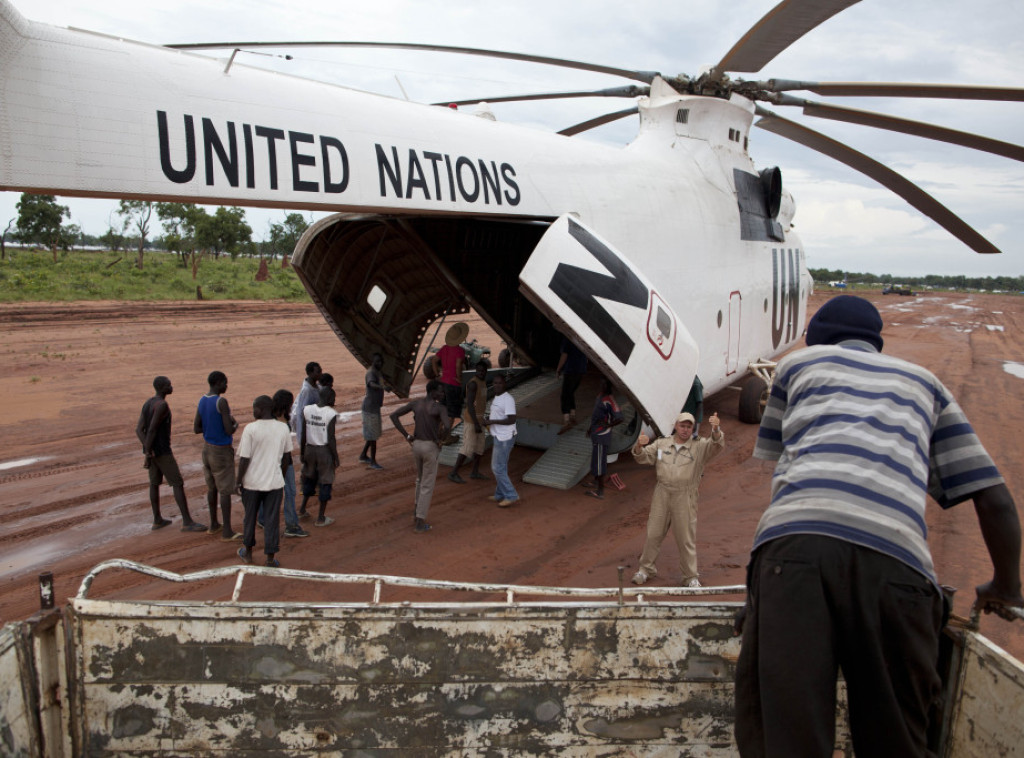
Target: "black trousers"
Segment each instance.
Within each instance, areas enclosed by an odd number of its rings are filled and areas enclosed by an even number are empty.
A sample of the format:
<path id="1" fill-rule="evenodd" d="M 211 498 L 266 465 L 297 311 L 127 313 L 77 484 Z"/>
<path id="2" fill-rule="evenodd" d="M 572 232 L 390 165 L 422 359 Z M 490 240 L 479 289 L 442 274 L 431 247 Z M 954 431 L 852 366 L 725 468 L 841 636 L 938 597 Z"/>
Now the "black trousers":
<path id="1" fill-rule="evenodd" d="M 747 614 L 736 678 L 736 738 L 741 756 L 775 758 L 832 758 L 834 742 L 837 670 L 841 669 L 847 686 L 851 732 L 856 755 L 868 758 L 910 758 L 929 755 L 926 745 L 929 713 L 938 700 L 941 686 L 937 665 L 943 598 L 929 579 L 893 557 L 840 540 L 816 535 L 792 535 L 763 544 L 753 558 L 749 573 Z"/>
<path id="2" fill-rule="evenodd" d="M 280 528 L 280 511 L 283 498 L 283 489 L 269 491 L 251 490 L 243 488 L 241 495 L 244 508 L 243 544 L 251 552 L 255 545 L 256 540 L 255 535 L 257 519 L 257 515 L 262 509 L 264 529 L 264 552 L 268 555 L 276 554 L 279 550 Z"/>
<path id="3" fill-rule="evenodd" d="M 563 373 L 563 378 L 560 397 L 561 411 L 563 414 L 567 414 L 576 409 L 575 394 L 583 378 L 583 374 L 573 373 Z"/>

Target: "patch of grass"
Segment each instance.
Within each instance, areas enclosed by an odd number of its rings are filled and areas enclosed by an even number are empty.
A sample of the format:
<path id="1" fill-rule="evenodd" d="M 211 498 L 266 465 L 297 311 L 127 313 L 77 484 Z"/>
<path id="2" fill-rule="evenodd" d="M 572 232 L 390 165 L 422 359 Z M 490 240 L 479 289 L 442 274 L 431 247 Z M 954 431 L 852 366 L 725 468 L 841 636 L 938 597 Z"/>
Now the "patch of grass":
<path id="1" fill-rule="evenodd" d="M 204 300 L 280 300 L 292 302 L 308 301 L 309 297 L 292 268 L 281 269 L 279 260 L 269 262 L 269 279 L 264 282 L 254 281 L 260 261 L 254 258 L 206 257 L 200 264 L 197 277 L 193 281 L 191 266 L 183 266 L 178 254 L 146 252 L 142 271 L 135 267 L 135 256 L 112 252 L 74 251 L 60 253 L 55 264 L 48 250 L 12 249 L 9 245 L 7 259 L 0 261 L 0 302 L 107 300 L 149 301 L 190 300 L 196 298 L 196 286 L 201 287 Z"/>

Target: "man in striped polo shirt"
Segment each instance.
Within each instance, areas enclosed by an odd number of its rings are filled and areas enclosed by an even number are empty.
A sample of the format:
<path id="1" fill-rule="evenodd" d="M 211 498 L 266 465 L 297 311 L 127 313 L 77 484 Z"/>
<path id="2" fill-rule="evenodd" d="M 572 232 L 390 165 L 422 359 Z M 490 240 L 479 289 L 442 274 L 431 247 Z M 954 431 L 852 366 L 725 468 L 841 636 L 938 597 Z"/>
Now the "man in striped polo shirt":
<path id="1" fill-rule="evenodd" d="M 844 294 L 827 302 L 807 325 L 807 347 L 780 360 L 753 456 L 776 462 L 771 501 L 757 528 L 748 575 L 748 604 L 737 624 L 744 634 L 736 681 L 736 736 L 741 756 L 825 756 L 833 753 L 837 670 L 841 668 L 847 684 L 852 740 L 857 756 L 926 756 L 929 712 L 939 695 L 938 642 L 945 613 L 926 539 L 925 505 L 928 494 L 945 509 L 972 498 L 994 569 L 994 578 L 976 589 L 984 610 L 1010 617 L 1007 607 L 1024 605 L 1020 583 L 1020 527 L 1012 495 L 950 392 L 928 370 L 882 353 L 882 319 L 872 303 Z"/>

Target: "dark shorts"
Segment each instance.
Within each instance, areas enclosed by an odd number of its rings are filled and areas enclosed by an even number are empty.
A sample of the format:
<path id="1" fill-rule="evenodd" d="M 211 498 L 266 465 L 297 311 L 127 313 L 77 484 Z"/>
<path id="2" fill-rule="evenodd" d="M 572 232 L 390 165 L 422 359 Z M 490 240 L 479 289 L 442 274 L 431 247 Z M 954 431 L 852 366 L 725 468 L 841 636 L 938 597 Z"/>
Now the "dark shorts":
<path id="1" fill-rule="evenodd" d="M 321 485 L 333 483 L 335 476 L 334 462 L 330 450 L 327 446 L 311 445 L 307 444 L 305 451 L 305 458 L 302 469 L 302 475 L 304 482 L 304 495 L 305 493 L 305 479 Z"/>
<path id="2" fill-rule="evenodd" d="M 170 453 L 152 458 L 148 469 L 150 485 L 160 485 L 165 479 L 167 484 L 173 487 L 184 485 L 183 479 L 173 454 Z"/>
<path id="3" fill-rule="evenodd" d="M 445 399 L 444 404 L 448 412 L 449 419 L 456 419 L 460 417 L 462 413 L 464 393 L 463 385 L 451 385 L 442 383 Z"/>
<path id="4" fill-rule="evenodd" d="M 204 443 L 202 455 L 203 470 L 208 491 L 215 491 L 223 495 L 230 495 L 235 489 L 234 450 L 231 445 L 221 446 Z"/>
<path id="5" fill-rule="evenodd" d="M 607 462 L 608 450 L 607 439 L 601 440 L 592 437 L 591 475 L 596 476 L 601 476 L 605 475 L 607 468 Z"/>
<path id="6" fill-rule="evenodd" d="M 309 497 L 317 493 L 319 487 L 319 492 L 318 499 L 324 502 L 331 500 L 332 496 L 332 484 L 317 484 L 316 480 L 303 477 L 302 482 L 302 496 Z"/>

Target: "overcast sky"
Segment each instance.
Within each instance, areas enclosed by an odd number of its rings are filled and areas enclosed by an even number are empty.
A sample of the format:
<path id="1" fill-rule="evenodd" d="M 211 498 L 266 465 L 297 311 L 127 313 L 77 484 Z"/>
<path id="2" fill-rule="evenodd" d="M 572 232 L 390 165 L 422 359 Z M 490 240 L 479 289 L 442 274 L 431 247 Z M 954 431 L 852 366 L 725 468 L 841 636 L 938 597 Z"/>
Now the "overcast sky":
<path id="1" fill-rule="evenodd" d="M 775 0 L 542 0 L 424 2 L 420 0 L 307 0 L 297 3 L 269 0 L 167 0 L 160 4 L 125 0 L 14 0 L 13 4 L 27 18 L 160 44 L 186 42 L 350 39 L 433 43 L 516 51 L 629 68 L 696 75 L 702 67 L 716 62 L 748 28 L 776 4 Z M 796 225 L 805 246 L 810 267 L 895 274 L 1024 275 L 1024 163 L 937 142 L 801 116 L 798 109 L 776 108 L 782 114 L 849 144 L 912 179 L 1002 249 L 1002 255 L 980 257 L 900 199 L 854 170 L 760 129 L 751 131 L 750 151 L 758 167 L 778 165 L 796 202 Z M 899 3 L 863 0 L 808 34 L 769 64 L 758 76 L 823 81 L 900 81 L 1022 86 L 1024 75 L 1024 2 L 1003 0 L 904 0 Z M 245 62 L 421 102 L 539 91 L 617 86 L 628 82 L 617 78 L 508 61 L 396 51 L 336 51 L 294 50 L 295 61 L 249 56 Z M 1024 103 L 843 98 L 833 102 L 934 123 L 1019 144 L 1024 143 Z M 607 111 L 628 107 L 628 101 L 582 100 L 492 106 L 499 119 L 556 130 Z M 61 198 L 87 233 L 103 234 L 117 201 Z M 625 144 L 635 134 L 635 118 L 591 132 L 586 138 Z M 269 222 L 282 220 L 283 212 L 247 208 L 247 218 L 257 238 L 265 236 Z M 17 193 L 0 193 L 0 220 L 14 218 Z"/>

